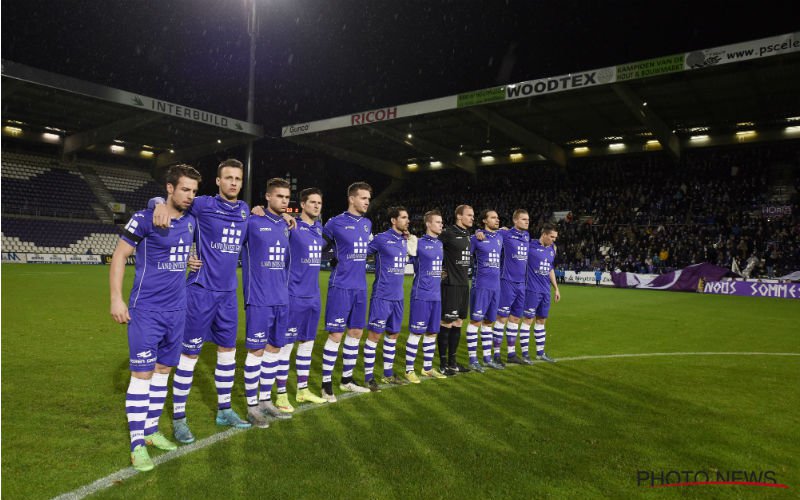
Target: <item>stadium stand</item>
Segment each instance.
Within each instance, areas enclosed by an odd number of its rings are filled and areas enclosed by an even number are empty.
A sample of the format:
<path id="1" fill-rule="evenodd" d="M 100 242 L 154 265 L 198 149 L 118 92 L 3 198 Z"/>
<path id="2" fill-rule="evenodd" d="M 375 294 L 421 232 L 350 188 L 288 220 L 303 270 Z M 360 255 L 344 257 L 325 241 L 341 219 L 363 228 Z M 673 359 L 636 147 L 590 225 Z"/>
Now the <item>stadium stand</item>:
<path id="1" fill-rule="evenodd" d="M 665 155 L 650 154 L 575 160 L 566 168 L 544 165 L 501 167 L 480 171 L 475 178 L 460 170 L 422 172 L 410 176 L 404 187 L 384 202 L 382 207 L 398 204 L 408 207 L 413 221 L 412 232 L 423 232 L 422 213 L 433 208 L 442 210 L 446 223 L 451 223 L 455 206 L 464 203 L 472 205 L 478 213 L 483 208 L 496 208 L 504 225 L 511 225 L 510 214 L 518 207 L 530 210 L 532 232 L 557 211 L 570 212 L 559 224 L 560 265 L 571 270 L 610 269 L 659 273 L 705 261 L 729 267 L 735 257 L 741 265 L 753 255 L 769 260 L 774 274 L 795 271 L 800 263 L 800 227 L 797 223 L 800 155 L 800 143 L 688 151 L 677 165 Z M 777 218 L 764 216 L 761 208 L 771 205 L 792 206 L 792 215 Z M 376 209 L 371 214 L 376 232 L 388 224 L 382 209 Z"/>
<path id="2" fill-rule="evenodd" d="M 48 155 L 4 151 L 2 157 L 2 248 L 4 252 L 81 254 L 112 254 L 118 237 L 118 226 L 100 221 L 96 207 L 104 205 L 87 182 L 87 175 L 97 176 L 111 195 L 113 201 L 127 204 L 130 212 L 144 207 L 149 198 L 162 194 L 163 190 L 148 173 L 134 168 L 113 167 L 85 160 L 65 164 Z"/>
<path id="3" fill-rule="evenodd" d="M 97 220 L 97 216 L 91 208 L 91 204 L 97 201 L 80 172 L 64 167 L 51 158 L 32 155 L 4 152 L 2 158 L 2 182 L 3 186 L 2 207 L 3 214 L 19 214 L 39 216 L 75 218 Z"/>
<path id="4" fill-rule="evenodd" d="M 4 252 L 53 253 L 76 254 L 112 254 L 118 238 L 117 226 L 99 223 L 28 219 L 2 218 L 2 247 Z"/>

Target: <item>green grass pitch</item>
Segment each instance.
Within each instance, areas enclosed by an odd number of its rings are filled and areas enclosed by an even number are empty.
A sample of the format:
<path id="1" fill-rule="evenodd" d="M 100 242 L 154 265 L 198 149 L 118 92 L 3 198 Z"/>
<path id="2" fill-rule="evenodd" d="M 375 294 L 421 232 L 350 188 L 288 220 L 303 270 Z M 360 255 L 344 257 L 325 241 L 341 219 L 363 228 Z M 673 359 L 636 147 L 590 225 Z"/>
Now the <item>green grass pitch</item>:
<path id="1" fill-rule="evenodd" d="M 201 450 L 161 464 L 151 473 L 139 474 L 94 495 L 101 498 L 367 498 L 371 499 L 574 498 L 797 498 L 800 481 L 800 356 L 683 355 L 679 356 L 584 359 L 458 376 L 356 397 L 296 415 L 294 419 L 243 432 Z M 108 268 L 103 266 L 2 265 L 2 498 L 50 499 L 129 466 L 124 400 L 128 380 L 125 326 L 114 325 L 108 313 Z M 560 303 L 552 307 L 548 328 L 548 353 L 557 358 L 617 354 L 689 352 L 800 352 L 800 301 L 564 286 Z M 637 470 L 774 471 L 777 481 L 790 489 L 731 486 L 703 486 L 653 489 L 637 485 Z M 220 432 L 213 422 L 217 398 L 213 387 L 214 347 L 205 347 L 188 404 L 189 421 L 198 440 Z M 241 415 L 245 407 L 241 366 L 246 350 L 240 345 L 233 403 Z M 321 351 L 325 336 L 319 332 L 309 387 L 319 391 Z M 404 333 L 397 347 L 396 370 L 404 366 Z M 160 425 L 171 436 L 170 402 Z M 295 379 L 292 367 L 288 391 L 293 397 Z M 128 267 L 125 288 L 131 285 L 133 269 Z M 239 340 L 243 340 L 244 316 L 241 312 Z M 355 379 L 363 381 L 360 360 Z M 462 338 L 462 362 L 467 349 Z"/>

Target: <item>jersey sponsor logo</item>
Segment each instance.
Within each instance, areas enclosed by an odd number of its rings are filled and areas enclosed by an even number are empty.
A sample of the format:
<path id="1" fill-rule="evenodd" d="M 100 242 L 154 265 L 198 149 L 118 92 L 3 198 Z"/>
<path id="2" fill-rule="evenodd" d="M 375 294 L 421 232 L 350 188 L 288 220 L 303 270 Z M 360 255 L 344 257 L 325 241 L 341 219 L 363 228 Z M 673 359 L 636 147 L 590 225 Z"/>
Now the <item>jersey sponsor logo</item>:
<path id="1" fill-rule="evenodd" d="M 343 229 L 348 230 L 355 230 L 355 226 L 344 226 Z"/>
<path id="2" fill-rule="evenodd" d="M 441 258 L 437 257 L 436 259 L 431 262 L 431 269 L 427 273 L 428 276 L 435 277 L 441 277 L 442 271 L 442 262 Z"/>
<path id="3" fill-rule="evenodd" d="M 230 227 L 223 228 L 222 233 L 220 237 L 220 241 L 215 241 L 210 244 L 211 248 L 218 250 L 224 253 L 233 253 L 238 254 L 241 249 L 241 240 L 242 230 L 236 227 L 235 223 L 231 222 Z"/>
<path id="4" fill-rule="evenodd" d="M 191 244 L 184 244 L 182 237 L 179 241 L 178 245 L 170 247 L 169 258 L 167 262 L 157 262 L 157 268 L 161 270 L 166 270 L 170 272 L 176 272 L 185 271 L 186 267 L 186 263 Z"/>
<path id="5" fill-rule="evenodd" d="M 368 243 L 359 237 L 358 241 L 353 241 L 353 246 L 352 253 L 348 254 L 347 257 L 348 260 L 359 261 L 366 260 Z"/>
<path id="6" fill-rule="evenodd" d="M 279 240 L 275 245 L 268 248 L 267 260 L 261 262 L 261 266 L 275 270 L 280 270 L 285 268 L 285 257 L 286 247 L 282 247 Z"/>
<path id="7" fill-rule="evenodd" d="M 406 256 L 393 256 L 393 265 L 387 269 L 387 272 L 391 274 L 404 274 L 406 261 Z"/>
<path id="8" fill-rule="evenodd" d="M 313 243 L 307 247 L 308 252 L 307 257 L 301 258 L 301 262 L 308 265 L 317 267 L 321 265 L 322 246 L 317 240 L 313 240 Z"/>
<path id="9" fill-rule="evenodd" d="M 490 250 L 487 260 L 485 262 L 485 267 L 498 268 L 500 267 L 500 252 L 496 250 Z"/>
<path id="10" fill-rule="evenodd" d="M 260 227 L 259 230 L 261 232 L 271 232 L 271 228 L 269 227 Z"/>

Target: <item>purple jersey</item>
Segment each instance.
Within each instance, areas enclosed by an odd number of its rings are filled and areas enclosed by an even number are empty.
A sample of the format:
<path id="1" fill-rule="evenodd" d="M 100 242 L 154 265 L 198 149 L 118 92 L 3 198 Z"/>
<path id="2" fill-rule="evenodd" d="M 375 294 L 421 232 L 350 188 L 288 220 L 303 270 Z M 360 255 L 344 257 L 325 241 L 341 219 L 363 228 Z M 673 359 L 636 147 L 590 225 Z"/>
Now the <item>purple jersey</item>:
<path id="1" fill-rule="evenodd" d="M 335 257 L 338 263 L 330 276 L 329 287 L 333 287 L 354 290 L 366 290 L 366 263 L 368 242 L 372 239 L 371 232 L 372 225 L 369 219 L 345 212 L 328 220 L 323 229 L 323 234 L 335 247 Z"/>
<path id="2" fill-rule="evenodd" d="M 325 242 L 322 236 L 322 226 L 319 221 L 309 224 L 298 218 L 297 223 L 297 228 L 289 233 L 290 254 L 289 267 L 289 296 L 294 297 L 320 297 L 319 276 L 322 252 Z"/>
<path id="3" fill-rule="evenodd" d="M 242 276 L 245 304 L 250 305 L 265 306 L 288 305 L 288 281 L 287 254 L 289 246 L 289 230 L 286 221 L 280 216 L 268 212 L 263 216 L 250 215 L 247 221 L 247 236 L 242 254 Z"/>
<path id="4" fill-rule="evenodd" d="M 441 282 L 443 255 L 443 243 L 437 238 L 426 234 L 418 239 L 417 250 L 417 255 L 410 258 L 413 265 L 415 274 L 411 292 L 411 300 L 441 301 Z"/>
<path id="5" fill-rule="evenodd" d="M 470 239 L 470 252 L 474 257 L 474 267 L 472 284 L 473 288 L 480 288 L 494 290 L 499 290 L 500 286 L 500 264 L 503 241 L 498 233 L 484 230 L 485 239 L 479 242 L 474 234 Z"/>
<path id="6" fill-rule="evenodd" d="M 186 309 L 185 278 L 186 265 L 196 224 L 195 217 L 187 214 L 177 219 L 171 220 L 169 229 L 155 228 L 152 223 L 153 211 L 149 209 L 135 213 L 125 227 L 121 239 L 136 248 L 135 278 L 129 300 L 129 308 L 153 311 L 170 311 Z"/>
<path id="7" fill-rule="evenodd" d="M 527 267 L 527 274 L 526 289 L 530 291 L 546 293 L 550 293 L 551 282 L 550 281 L 550 272 L 552 268 L 556 253 L 555 246 L 544 247 L 538 239 L 530 240 Z"/>
<path id="8" fill-rule="evenodd" d="M 530 237 L 528 231 L 521 231 L 515 228 L 504 230 L 497 231 L 503 241 L 503 248 L 501 264 L 501 279 L 515 283 L 524 283 L 526 280 L 526 272 L 527 260 Z"/>
<path id="9" fill-rule="evenodd" d="M 199 272 L 190 271 L 187 283 L 198 284 L 208 289 L 218 291 L 234 291 L 237 287 L 236 270 L 245 235 L 247 217 L 249 213 L 249 206 L 243 201 L 229 202 L 218 196 L 200 196 L 195 198 L 188 212 L 197 219 L 197 229 L 195 240 L 198 257 L 204 262 Z M 163 202 L 163 198 L 152 198 L 147 205 L 152 208 L 157 200 Z"/>
<path id="10" fill-rule="evenodd" d="M 376 275 L 372 290 L 372 299 L 377 298 L 395 301 L 404 299 L 404 290 L 403 286 L 407 256 L 407 240 L 392 228 L 375 236 L 373 240 L 368 244 L 368 254 L 376 254 Z"/>

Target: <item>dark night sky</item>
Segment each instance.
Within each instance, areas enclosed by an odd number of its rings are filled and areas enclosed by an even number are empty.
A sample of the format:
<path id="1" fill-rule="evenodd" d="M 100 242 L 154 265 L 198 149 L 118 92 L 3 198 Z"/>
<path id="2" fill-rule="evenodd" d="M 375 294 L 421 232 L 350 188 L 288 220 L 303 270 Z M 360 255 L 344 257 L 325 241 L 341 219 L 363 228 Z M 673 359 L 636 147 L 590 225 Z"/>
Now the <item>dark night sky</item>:
<path id="1" fill-rule="evenodd" d="M 670 2 L 655 10 L 650 2 L 612 1 L 545 1 L 258 0 L 261 15 L 256 94 L 256 121 L 264 125 L 269 135 L 279 135 L 279 126 L 384 106 L 433 98 L 508 82 L 543 77 L 790 32 L 799 28 L 789 3 L 751 2 Z M 243 119 L 246 111 L 249 46 L 246 0 L 74 1 L 2 1 L 2 57 L 31 66 Z"/>

